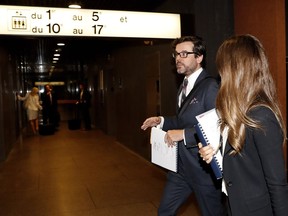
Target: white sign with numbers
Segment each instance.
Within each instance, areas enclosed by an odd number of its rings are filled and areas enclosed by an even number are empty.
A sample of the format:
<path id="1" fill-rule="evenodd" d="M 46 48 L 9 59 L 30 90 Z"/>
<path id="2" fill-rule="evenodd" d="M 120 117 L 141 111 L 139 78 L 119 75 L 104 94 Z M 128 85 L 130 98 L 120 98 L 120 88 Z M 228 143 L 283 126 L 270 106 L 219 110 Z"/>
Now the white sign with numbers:
<path id="1" fill-rule="evenodd" d="M 82 36 L 105 37 L 123 37 L 146 38 L 154 38 L 173 39 L 181 36 L 180 14 L 140 12 L 122 11 L 117 11 L 90 9 L 79 9 L 36 7 L 0 5 L 0 35 L 14 35 L 57 36 Z"/>

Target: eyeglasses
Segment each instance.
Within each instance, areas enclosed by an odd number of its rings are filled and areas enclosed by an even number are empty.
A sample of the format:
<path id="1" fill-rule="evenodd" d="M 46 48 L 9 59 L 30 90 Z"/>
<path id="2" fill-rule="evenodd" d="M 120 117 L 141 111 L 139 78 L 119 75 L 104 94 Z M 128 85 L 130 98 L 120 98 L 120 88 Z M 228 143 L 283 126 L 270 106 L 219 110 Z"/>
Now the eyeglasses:
<path id="1" fill-rule="evenodd" d="M 172 57 L 175 58 L 179 55 L 181 58 L 187 58 L 189 54 L 198 54 L 195 52 L 191 52 L 183 51 L 179 53 L 177 52 L 172 53 Z"/>

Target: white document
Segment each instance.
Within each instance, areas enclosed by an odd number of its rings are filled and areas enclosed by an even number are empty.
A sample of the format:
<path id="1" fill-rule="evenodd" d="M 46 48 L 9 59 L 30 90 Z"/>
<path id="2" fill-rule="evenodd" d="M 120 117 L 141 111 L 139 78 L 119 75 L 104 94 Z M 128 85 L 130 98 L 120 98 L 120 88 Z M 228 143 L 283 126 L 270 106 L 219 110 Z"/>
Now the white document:
<path id="1" fill-rule="evenodd" d="M 220 148 L 220 135 L 219 118 L 215 108 L 196 116 L 196 118 L 197 120 L 201 126 L 206 136 L 209 145 L 210 144 L 215 150 Z M 220 151 L 219 149 L 215 155 L 215 158 L 219 164 L 222 171 L 222 161 L 223 159 Z"/>
<path id="2" fill-rule="evenodd" d="M 158 128 L 152 126 L 151 131 L 151 135 L 150 139 L 151 147 L 151 162 L 169 170 L 176 172 L 177 172 L 177 145 L 172 147 L 167 147 L 169 146 L 165 143 L 164 139 L 166 132 Z"/>

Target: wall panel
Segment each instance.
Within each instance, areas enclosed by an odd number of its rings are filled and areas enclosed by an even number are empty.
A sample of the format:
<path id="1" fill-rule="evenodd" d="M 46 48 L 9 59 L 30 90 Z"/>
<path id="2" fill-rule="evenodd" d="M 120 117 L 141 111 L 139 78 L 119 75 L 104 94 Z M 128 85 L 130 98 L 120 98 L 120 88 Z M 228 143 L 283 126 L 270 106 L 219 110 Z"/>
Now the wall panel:
<path id="1" fill-rule="evenodd" d="M 264 44 L 270 64 L 270 68 L 276 82 L 279 99 L 281 103 L 281 107 L 285 120 L 287 116 L 287 97 L 286 93 L 287 89 L 286 78 L 286 44 L 285 21 L 285 0 L 234 0 L 234 6 L 235 34 L 245 34 L 247 33 L 255 35 Z M 287 159 L 287 147 L 285 147 L 285 155 Z"/>

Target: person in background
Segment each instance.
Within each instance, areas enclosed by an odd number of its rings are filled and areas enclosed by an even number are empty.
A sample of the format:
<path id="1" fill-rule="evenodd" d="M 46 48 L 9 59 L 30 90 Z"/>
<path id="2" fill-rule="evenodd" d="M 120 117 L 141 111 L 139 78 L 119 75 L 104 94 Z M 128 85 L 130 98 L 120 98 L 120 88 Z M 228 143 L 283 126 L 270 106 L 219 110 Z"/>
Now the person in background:
<path id="1" fill-rule="evenodd" d="M 59 123 L 57 120 L 57 113 L 58 115 L 57 106 L 57 98 L 55 94 L 53 93 L 52 88 L 49 84 L 46 84 L 44 87 L 44 91 L 41 95 L 41 99 L 43 108 L 42 113 L 43 119 L 43 123 L 44 125 L 48 124 L 52 124 L 55 128 Z"/>
<path id="2" fill-rule="evenodd" d="M 229 215 L 238 216 L 288 216 L 288 197 L 287 174 L 285 170 L 285 164 L 283 146 L 286 140 L 286 130 L 282 115 L 279 106 L 279 102 L 277 98 L 275 85 L 269 69 L 268 61 L 263 46 L 257 38 L 251 35 L 239 35 L 230 38 L 223 42 L 217 52 L 216 62 L 221 78 L 221 85 L 216 102 L 216 108 L 220 117 L 220 129 L 222 133 L 223 171 L 223 191 L 227 196 L 227 207 Z M 198 143 L 200 148 L 199 152 L 204 161 L 210 163 L 215 150 L 208 146 L 202 147 L 202 143 Z"/>
<path id="3" fill-rule="evenodd" d="M 38 123 L 39 110 L 42 110 L 42 107 L 39 102 L 39 91 L 37 87 L 33 87 L 31 92 L 29 92 L 23 97 L 21 97 L 18 93 L 17 96 L 18 100 L 24 101 L 24 103 L 27 113 L 28 120 L 32 130 L 33 134 L 37 134 L 39 129 L 39 121 Z"/>
<path id="4" fill-rule="evenodd" d="M 86 84 L 80 83 L 79 88 L 79 95 L 78 99 L 76 103 L 79 107 L 80 114 L 81 120 L 82 130 L 90 130 L 91 128 L 90 110 L 91 102 L 91 95 L 89 91 L 87 89 L 85 85 Z"/>
<path id="5" fill-rule="evenodd" d="M 159 125 L 166 132 L 165 141 L 168 146 L 174 147 L 178 144 L 178 173 L 168 171 L 166 184 L 158 211 L 158 216 L 169 216 L 176 215 L 178 210 L 193 192 L 194 193 L 201 211 L 201 216 L 223 216 L 223 209 L 221 186 L 221 181 L 216 181 L 210 166 L 201 160 L 198 151 L 198 142 L 195 137 L 196 133 L 194 126 L 197 123 L 196 116 L 215 107 L 215 102 L 219 87 L 218 83 L 204 68 L 206 49 L 204 42 L 200 37 L 194 36 L 186 36 L 175 39 L 172 44 L 173 52 L 172 56 L 175 58 L 177 73 L 184 76 L 183 85 L 179 88 L 176 105 L 177 107 L 176 115 L 171 117 L 165 116 L 158 116 L 147 118 L 142 124 L 141 129 L 146 130 L 147 128 Z"/>

